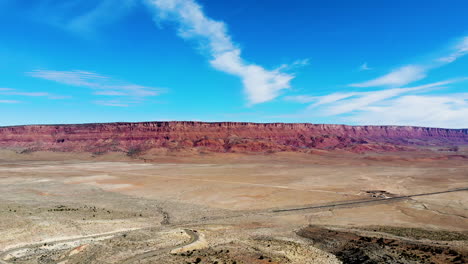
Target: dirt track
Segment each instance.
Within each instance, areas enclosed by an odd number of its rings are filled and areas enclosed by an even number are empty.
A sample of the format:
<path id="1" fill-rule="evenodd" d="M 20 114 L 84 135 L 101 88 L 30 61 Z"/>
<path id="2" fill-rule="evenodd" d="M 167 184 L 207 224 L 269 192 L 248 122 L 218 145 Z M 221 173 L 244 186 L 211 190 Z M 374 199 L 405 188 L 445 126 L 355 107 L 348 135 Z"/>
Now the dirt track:
<path id="1" fill-rule="evenodd" d="M 10 249 L 6 251 L 0 253 L 0 263 L 6 264 L 13 263 L 5 260 L 5 259 L 9 257 L 7 256 L 15 252 L 26 250 L 31 250 L 38 249 L 45 246 L 45 245 L 50 246 L 52 246 L 56 244 L 65 244 L 71 242 L 79 242 L 85 240 L 102 238 L 102 237 L 106 238 L 106 237 L 119 235 L 127 233 L 130 231 L 135 231 L 135 229 L 134 230 L 130 230 L 111 232 L 101 234 L 84 236 L 68 239 L 67 239 L 52 241 L 45 243 L 44 242 L 26 245 Z M 141 229 L 136 229 L 136 230 L 140 230 Z"/>
<path id="2" fill-rule="evenodd" d="M 443 160 L 414 163 L 399 163 L 359 158 L 304 156 L 280 154 L 271 156 L 239 157 L 228 163 L 216 156 L 188 163 L 186 157 L 182 163 L 176 159 L 153 163 L 94 161 L 0 161 L 0 246 L 2 263 L 10 264 L 11 260 L 3 260 L 9 253 L 20 252 L 16 263 L 57 263 L 67 260 L 68 264 L 83 263 L 194 263 L 200 258 L 202 262 L 273 263 L 336 263 L 334 256 L 315 248 L 307 239 L 296 236 L 295 232 L 308 225 L 323 226 L 338 226 L 345 230 L 354 230 L 360 226 L 378 226 L 415 227 L 440 231 L 461 232 L 468 230 L 467 211 L 468 197 L 466 193 L 468 183 L 466 163 L 453 160 Z M 195 252 L 169 254 L 172 250 L 199 243 L 206 239 L 206 245 Z M 383 190 L 394 198 L 370 198 L 368 191 Z M 464 241 L 448 241 L 448 247 L 460 252 L 459 248 L 466 246 Z M 373 236 L 387 236 L 381 232 L 371 232 Z M 121 233 L 114 231 L 132 229 L 136 230 Z M 70 247 L 59 246 L 69 241 Z"/>
<path id="3" fill-rule="evenodd" d="M 269 211 L 263 210 L 256 213 L 264 215 L 269 213 L 288 212 L 292 212 L 313 209 L 324 209 L 342 207 L 352 208 L 356 206 L 371 205 L 375 203 L 390 202 L 397 200 L 407 199 L 413 197 L 432 195 L 454 192 L 468 191 L 468 188 L 459 188 L 459 189 L 436 192 L 410 195 L 380 199 L 376 199 L 332 204 L 299 208 L 284 209 L 280 209 Z M 150 250 L 140 254 L 138 254 L 128 258 L 121 262 L 127 264 L 134 263 L 138 263 L 143 260 L 153 258 L 164 254 L 168 254 L 173 250 L 183 248 L 197 242 L 199 238 L 198 232 L 186 228 L 182 230 L 189 236 L 189 240 L 184 243 L 169 247 Z M 86 239 L 97 239 L 103 237 L 115 236 L 125 234 L 133 231 L 142 230 L 141 228 L 136 230 L 128 230 L 101 234 L 97 235 L 85 236 L 74 238 L 47 242 L 48 247 L 57 244 L 62 244 L 72 242 L 80 242 Z M 10 264 L 14 262 L 5 260 L 7 257 L 15 252 L 27 250 L 30 251 L 43 247 L 45 243 L 37 243 L 10 249 L 0 254 L 0 263 L 5 264 Z M 166 226 L 166 228 L 176 228 L 181 225 L 180 224 Z M 257 214 L 254 212 L 250 212 L 250 215 Z M 67 260 L 65 257 L 61 262 Z M 226 219 L 226 216 L 221 218 Z M 239 215 L 233 217 L 239 217 Z M 211 220 L 216 220 L 212 218 Z"/>
<path id="4" fill-rule="evenodd" d="M 136 263 L 140 261 L 141 260 L 151 258 L 157 256 L 161 254 L 168 253 L 175 249 L 184 247 L 192 244 L 198 241 L 199 237 L 199 235 L 195 232 L 189 229 L 183 229 L 186 234 L 190 237 L 189 241 L 186 242 L 182 244 L 172 247 L 154 250 L 151 250 L 141 254 L 133 256 L 123 261 L 122 264 L 127 264 Z"/>
<path id="5" fill-rule="evenodd" d="M 285 212 L 305 210 L 319 209 L 323 209 L 341 207 L 351 207 L 351 209 L 354 205 L 371 204 L 376 204 L 381 203 L 392 202 L 396 200 L 401 200 L 410 198 L 414 197 L 434 195 L 448 193 L 466 191 L 468 191 L 468 187 L 466 188 L 459 188 L 452 190 L 443 191 L 427 193 L 408 195 L 394 197 L 382 198 L 373 199 L 365 200 L 353 201 L 323 205 L 304 207 L 298 208 L 280 209 L 272 210 L 273 213 Z"/>

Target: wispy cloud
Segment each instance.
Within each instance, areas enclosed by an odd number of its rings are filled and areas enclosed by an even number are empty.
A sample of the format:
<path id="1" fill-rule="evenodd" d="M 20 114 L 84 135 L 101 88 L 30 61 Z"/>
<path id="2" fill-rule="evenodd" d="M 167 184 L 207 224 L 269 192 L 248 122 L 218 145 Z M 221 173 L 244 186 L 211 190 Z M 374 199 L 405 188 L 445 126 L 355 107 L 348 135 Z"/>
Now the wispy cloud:
<path id="1" fill-rule="evenodd" d="M 348 113 L 361 110 L 371 105 L 382 102 L 382 101 L 412 92 L 433 88 L 441 88 L 446 85 L 454 82 L 457 80 L 451 80 L 447 81 L 439 82 L 413 87 L 387 89 L 378 91 L 366 92 L 338 93 L 328 95 L 317 98 L 317 101 L 308 108 L 310 109 L 325 105 L 321 110 L 324 115 L 336 115 Z"/>
<path id="2" fill-rule="evenodd" d="M 67 96 L 55 95 L 51 95 L 47 97 L 50 99 L 56 100 L 69 99 L 73 97 L 71 96 Z"/>
<path id="3" fill-rule="evenodd" d="M 464 37 L 453 49 L 454 51 L 450 54 L 449 55 L 444 57 L 438 58 L 438 62 L 439 61 L 443 63 L 449 63 L 453 62 L 459 58 L 468 54 L 468 36 L 466 37 Z"/>
<path id="4" fill-rule="evenodd" d="M 297 60 L 292 63 L 288 64 L 284 64 L 280 66 L 277 70 L 290 71 L 291 71 L 304 67 L 308 66 L 310 63 L 310 59 L 306 58 L 307 59 L 303 59 Z"/>
<path id="5" fill-rule="evenodd" d="M 463 56 L 468 55 L 468 37 L 465 37 L 450 49 L 454 50 L 450 54 L 438 58 L 429 62 L 420 64 L 408 65 L 398 68 L 394 70 L 389 73 L 377 78 L 367 81 L 358 83 L 350 84 L 351 87 L 368 87 L 387 86 L 394 87 L 406 85 L 419 80 L 426 78 L 428 72 L 433 69 L 440 67 L 453 62 Z"/>
<path id="6" fill-rule="evenodd" d="M 95 95 L 99 95 L 114 96 L 124 96 L 128 95 L 124 92 L 119 91 L 115 91 L 109 90 L 111 91 L 100 91 L 94 92 Z"/>
<path id="7" fill-rule="evenodd" d="M 366 125 L 403 125 L 424 126 L 454 128 L 468 128 L 468 95 L 468 94 L 458 94 L 435 96 L 437 95 L 408 95 L 385 101 L 380 105 L 374 105 L 361 109 L 361 111 L 351 115 L 347 119 L 360 124 Z"/>
<path id="8" fill-rule="evenodd" d="M 301 95 L 296 95 L 294 96 L 285 96 L 283 99 L 287 101 L 299 103 L 309 103 L 314 101 L 317 100 L 318 97 L 317 96 Z"/>
<path id="9" fill-rule="evenodd" d="M 397 69 L 385 75 L 372 80 L 360 83 L 351 84 L 350 86 L 355 87 L 365 87 L 386 86 L 400 86 L 408 84 L 412 82 L 420 80 L 425 78 L 427 69 L 424 67 L 416 65 L 409 65 Z"/>
<path id="10" fill-rule="evenodd" d="M 28 8 L 27 13 L 30 17 L 44 23 L 44 22 L 62 29 L 76 33 L 89 36 L 94 34 L 97 29 L 110 24 L 125 16 L 134 7 L 138 0 L 95 0 L 91 1 L 75 0 L 38 0 L 28 4 Z"/>
<path id="11" fill-rule="evenodd" d="M 442 89 L 450 87 L 456 83 L 465 82 L 468 78 L 459 78 L 436 82 L 418 86 L 408 87 L 407 84 L 425 79 L 430 70 L 451 63 L 468 54 L 468 37 L 463 37 L 444 55 L 423 63 L 412 64 L 397 68 L 389 73 L 377 78 L 364 82 L 348 85 L 354 87 L 374 87 L 373 91 L 350 91 L 338 92 L 320 96 L 300 95 L 284 97 L 286 101 L 309 104 L 306 109 L 296 114 L 280 116 L 284 118 L 294 118 L 331 117 L 335 120 L 342 120 L 342 122 L 366 125 L 407 125 L 461 128 L 468 128 L 468 93 L 443 93 Z M 376 87 L 387 86 L 386 90 Z M 367 63 L 360 68 L 368 68 Z M 433 90 L 439 90 L 436 94 Z"/>
<path id="12" fill-rule="evenodd" d="M 69 98 L 71 97 L 67 96 L 54 95 L 47 92 L 26 92 L 20 91 L 10 88 L 0 88 L 0 95 L 20 96 L 29 97 L 46 97 L 50 99 L 64 99 Z"/>
<path id="13" fill-rule="evenodd" d="M 364 71 L 371 70 L 373 69 L 369 67 L 367 62 L 363 63 L 359 68 L 360 71 Z"/>
<path id="14" fill-rule="evenodd" d="M 80 32 L 88 32 L 93 30 L 97 26 L 101 26 L 105 24 L 109 24 L 113 22 L 126 14 L 134 5 L 136 1 L 134 0 L 119 0 L 117 4 L 115 0 L 101 0 L 96 2 L 95 7 L 89 11 L 79 15 L 74 18 L 70 20 L 67 26 L 72 30 Z"/>
<path id="15" fill-rule="evenodd" d="M 128 103 L 120 101 L 121 100 L 98 100 L 93 102 L 96 103 L 94 104 L 106 106 L 121 107 L 128 107 L 129 105 Z"/>
<path id="16" fill-rule="evenodd" d="M 90 88 L 95 90 L 94 92 L 96 95 L 111 96 L 147 97 L 152 96 L 157 96 L 166 89 L 150 87 L 129 83 L 114 79 L 110 77 L 87 71 L 76 70 L 70 71 L 37 70 L 28 73 L 30 76 L 72 86 Z"/>
<path id="17" fill-rule="evenodd" d="M 0 104 L 14 104 L 21 103 L 20 101 L 14 100 L 0 100 Z"/>
<path id="18" fill-rule="evenodd" d="M 377 91 L 365 92 L 338 92 L 322 96 L 310 96 L 306 95 L 288 96 L 284 98 L 285 100 L 300 103 L 313 103 L 308 107 L 309 109 L 324 105 L 336 103 L 345 99 L 350 99 L 342 103 L 337 108 L 348 109 L 343 112 L 352 111 L 356 107 L 367 105 L 374 102 L 396 96 L 404 93 L 431 88 L 440 88 L 445 85 L 458 81 L 456 80 L 447 80 L 449 81 L 438 82 L 414 87 L 402 88 L 396 88 Z"/>
<path id="19" fill-rule="evenodd" d="M 282 90 L 290 88 L 290 81 L 295 77 L 291 74 L 283 72 L 282 67 L 272 70 L 268 70 L 258 65 L 246 62 L 241 55 L 241 49 L 231 40 L 231 36 L 227 32 L 226 25 L 222 22 L 211 19 L 204 12 L 199 4 L 193 0 L 146 0 L 147 5 L 152 9 L 158 22 L 165 21 L 170 21 L 175 22 L 178 26 L 178 32 L 179 36 L 185 39 L 194 40 L 207 51 L 211 58 L 209 63 L 216 69 L 237 76 L 241 78 L 244 88 L 245 93 L 250 104 L 256 104 L 269 101 L 277 97 Z"/>
<path id="20" fill-rule="evenodd" d="M 32 97 L 42 97 L 49 96 L 49 93 L 41 92 L 21 92 L 13 91 L 9 91 L 7 92 L 0 92 L 0 94 L 5 95 L 25 96 Z"/>
<path id="21" fill-rule="evenodd" d="M 310 104 L 304 111 L 295 115 L 282 116 L 287 118 L 322 117 L 334 116 L 346 122 L 351 122 L 359 124 L 376 125 L 413 125 L 457 128 L 464 127 L 468 127 L 468 121 L 465 117 L 468 112 L 468 94 L 459 94 L 431 95 L 427 93 L 435 89 L 440 89 L 445 88 L 454 83 L 465 81 L 467 78 L 460 78 L 412 87 L 399 88 L 395 88 L 366 92 L 353 92 L 337 93 L 321 96 L 299 96 L 286 98 L 287 100 Z"/>

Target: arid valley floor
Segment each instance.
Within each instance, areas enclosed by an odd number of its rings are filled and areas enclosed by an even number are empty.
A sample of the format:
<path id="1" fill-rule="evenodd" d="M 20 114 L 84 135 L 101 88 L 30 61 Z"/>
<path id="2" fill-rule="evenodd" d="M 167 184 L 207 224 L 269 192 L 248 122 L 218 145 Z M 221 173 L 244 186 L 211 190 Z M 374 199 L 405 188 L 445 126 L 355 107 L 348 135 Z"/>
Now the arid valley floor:
<path id="1" fill-rule="evenodd" d="M 122 154 L 107 154 L 96 156 L 89 154 L 36 152 L 19 154 L 12 151 L 2 151 L 0 157 L 0 263 L 269 263 L 465 263 L 468 259 L 468 190 L 468 168 L 467 149 L 461 148 L 457 154 L 442 152 L 421 152 L 374 154 L 330 153 L 313 154 L 295 153 L 280 153 L 257 155 L 234 154 L 174 155 L 132 158 Z M 399 197 L 415 194 L 429 194 L 415 197 Z"/>

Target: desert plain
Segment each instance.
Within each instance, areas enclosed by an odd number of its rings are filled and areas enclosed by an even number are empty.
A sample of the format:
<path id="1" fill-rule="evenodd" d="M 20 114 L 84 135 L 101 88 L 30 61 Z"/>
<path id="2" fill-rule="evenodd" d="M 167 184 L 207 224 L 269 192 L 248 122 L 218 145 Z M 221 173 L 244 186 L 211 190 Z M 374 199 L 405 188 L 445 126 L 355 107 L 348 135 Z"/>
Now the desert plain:
<path id="1" fill-rule="evenodd" d="M 456 154 L 441 150 L 359 154 L 347 152 L 319 151 L 312 153 L 278 152 L 252 155 L 231 153 L 174 154 L 129 156 L 124 153 L 107 153 L 103 154 L 46 152 L 42 151 L 22 153 L 2 149 L 0 157 L 0 263 L 258 263 L 466 263 L 468 255 L 468 148 L 460 147 Z"/>

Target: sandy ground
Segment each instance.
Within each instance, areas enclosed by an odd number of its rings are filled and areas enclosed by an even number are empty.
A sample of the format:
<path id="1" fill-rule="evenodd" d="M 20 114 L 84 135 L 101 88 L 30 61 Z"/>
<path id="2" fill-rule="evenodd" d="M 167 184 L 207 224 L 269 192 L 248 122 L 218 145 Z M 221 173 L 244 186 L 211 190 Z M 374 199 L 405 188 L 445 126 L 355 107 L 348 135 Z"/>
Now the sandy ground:
<path id="1" fill-rule="evenodd" d="M 96 157 L 85 154 L 38 153 L 24 154 L 2 151 L 0 157 L 0 263 L 266 263 L 339 263 L 341 257 L 324 246 L 312 244 L 310 237 L 298 236 L 298 231 L 310 225 L 322 228 L 342 228 L 352 230 L 374 226 L 388 226 L 398 228 L 417 228 L 462 234 L 468 231 L 468 191 L 463 191 L 351 206 L 274 213 L 274 210 L 339 203 L 345 201 L 376 199 L 370 191 L 378 191 L 390 196 L 410 195 L 468 187 L 468 160 L 444 153 L 405 153 L 388 155 L 353 155 L 346 153 L 315 155 L 291 153 L 282 153 L 267 155 L 225 155 L 144 157 L 132 159 L 115 153 Z M 467 247 L 467 240 L 462 239 L 443 242 L 455 250 Z M 197 232 L 196 239 L 185 233 L 185 229 Z M 376 230 L 371 236 L 389 236 Z M 443 263 L 439 257 L 433 263 Z M 314 231 L 307 234 L 320 234 Z"/>

